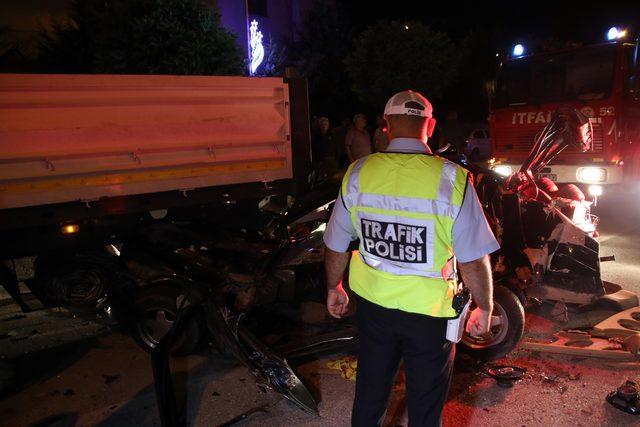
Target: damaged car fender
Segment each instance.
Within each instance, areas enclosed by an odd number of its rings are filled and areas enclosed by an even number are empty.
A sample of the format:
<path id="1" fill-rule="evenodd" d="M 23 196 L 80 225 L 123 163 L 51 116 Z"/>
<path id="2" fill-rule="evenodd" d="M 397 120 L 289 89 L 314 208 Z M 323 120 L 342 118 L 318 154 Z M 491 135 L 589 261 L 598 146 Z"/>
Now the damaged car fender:
<path id="1" fill-rule="evenodd" d="M 217 346 L 223 353 L 233 355 L 246 366 L 256 379 L 258 386 L 272 389 L 281 394 L 288 400 L 307 412 L 318 415 L 317 403 L 307 388 L 292 370 L 285 359 L 275 353 L 243 325 L 243 315 L 231 315 L 229 311 L 216 306 L 213 302 L 207 302 L 207 324 L 213 335 Z"/>

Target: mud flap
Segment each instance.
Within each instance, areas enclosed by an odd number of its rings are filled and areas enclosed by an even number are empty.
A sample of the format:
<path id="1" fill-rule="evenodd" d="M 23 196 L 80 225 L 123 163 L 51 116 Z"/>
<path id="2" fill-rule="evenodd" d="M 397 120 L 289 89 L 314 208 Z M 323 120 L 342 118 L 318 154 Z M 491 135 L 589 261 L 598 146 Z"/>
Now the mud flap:
<path id="1" fill-rule="evenodd" d="M 288 364 L 286 360 L 278 355 L 251 333 L 242 323 L 243 315 L 231 317 L 213 303 L 208 303 L 207 312 L 207 323 L 214 336 L 217 345 L 238 358 L 254 375 L 259 386 L 272 389 L 283 395 L 287 399 L 306 412 L 317 415 L 318 413 L 317 403 L 307 388 L 296 375 Z"/>

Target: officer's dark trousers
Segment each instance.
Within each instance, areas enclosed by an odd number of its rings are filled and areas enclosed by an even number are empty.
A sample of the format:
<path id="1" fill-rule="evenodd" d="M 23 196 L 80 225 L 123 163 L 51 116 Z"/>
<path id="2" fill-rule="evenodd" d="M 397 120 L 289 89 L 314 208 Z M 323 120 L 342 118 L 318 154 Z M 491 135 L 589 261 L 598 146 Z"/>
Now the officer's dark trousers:
<path id="1" fill-rule="evenodd" d="M 357 320 L 360 344 L 356 382 L 356 393 L 352 417 L 352 425 L 359 427 L 381 426 L 400 362 L 404 362 L 406 377 L 406 394 L 410 427 L 437 426 L 441 425 L 441 416 L 449 387 L 455 353 L 455 345 L 445 339 L 446 327 L 446 320 L 384 308 L 358 297 Z"/>

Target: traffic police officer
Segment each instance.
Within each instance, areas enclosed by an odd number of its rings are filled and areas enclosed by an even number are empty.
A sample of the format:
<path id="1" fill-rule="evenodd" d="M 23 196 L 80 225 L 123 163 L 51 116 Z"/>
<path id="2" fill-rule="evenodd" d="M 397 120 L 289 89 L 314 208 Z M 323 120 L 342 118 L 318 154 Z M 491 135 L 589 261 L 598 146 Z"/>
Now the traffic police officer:
<path id="1" fill-rule="evenodd" d="M 464 280 L 478 308 L 472 312 L 467 327 L 472 335 L 481 335 L 489 331 L 492 306 L 491 269 L 488 254 L 499 248 L 485 218 L 474 188 L 465 169 L 431 153 L 426 143 L 435 126 L 430 102 L 418 92 L 403 91 L 390 98 L 384 110 L 390 142 L 385 152 L 369 155 L 353 163 L 348 169 L 325 233 L 326 254 L 325 258 L 328 292 L 327 304 L 329 313 L 338 319 L 347 311 L 348 297 L 342 286 L 342 279 L 349 259 L 348 246 L 353 241 L 359 239 L 359 250 L 353 252 L 349 267 L 349 286 L 356 295 L 360 347 L 352 425 L 366 427 L 381 425 L 400 360 L 405 366 L 409 426 L 439 425 L 451 377 L 455 345 L 445 339 L 447 320 L 456 316 L 451 302 L 457 290 L 456 257 Z"/>

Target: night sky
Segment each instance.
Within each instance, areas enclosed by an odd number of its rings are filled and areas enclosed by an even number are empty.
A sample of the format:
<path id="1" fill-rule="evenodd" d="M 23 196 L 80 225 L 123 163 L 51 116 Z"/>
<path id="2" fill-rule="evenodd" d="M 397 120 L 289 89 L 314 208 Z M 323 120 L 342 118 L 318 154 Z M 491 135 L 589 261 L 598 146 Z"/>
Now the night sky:
<path id="1" fill-rule="evenodd" d="M 516 40 L 526 42 L 527 38 L 535 37 L 539 38 L 554 37 L 586 43 L 593 43 L 603 40 L 607 29 L 613 25 L 627 26 L 636 32 L 640 27 L 640 1 L 603 1 L 599 2 L 577 1 L 530 1 L 495 2 L 491 5 L 486 2 L 434 1 L 370 1 L 357 0 L 342 2 L 348 12 L 352 27 L 358 32 L 371 23 L 381 19 L 420 20 L 455 37 L 462 37 L 473 28 L 488 31 L 496 48 L 511 46 Z M 37 29 L 39 23 L 47 27 L 52 19 L 64 19 L 66 9 L 72 0 L 5 0 L 0 2 L 0 25 L 9 26 L 25 35 Z"/>
<path id="2" fill-rule="evenodd" d="M 355 0 L 346 2 L 353 24 L 363 30 L 370 22 L 382 19 L 403 20 L 419 20 L 454 37 L 462 37 L 470 31 L 479 29 L 487 31 L 496 47 L 506 49 L 518 41 L 526 43 L 527 39 L 553 37 L 587 44 L 603 42 L 607 30 L 612 26 L 628 27 L 634 35 L 640 28 L 640 1 L 603 1 L 599 2 L 581 1 L 552 1 L 519 0 L 508 2 L 480 2 L 440 1 L 436 2 L 418 1 L 387 1 L 375 2 L 387 6 L 371 7 L 372 2 Z"/>

